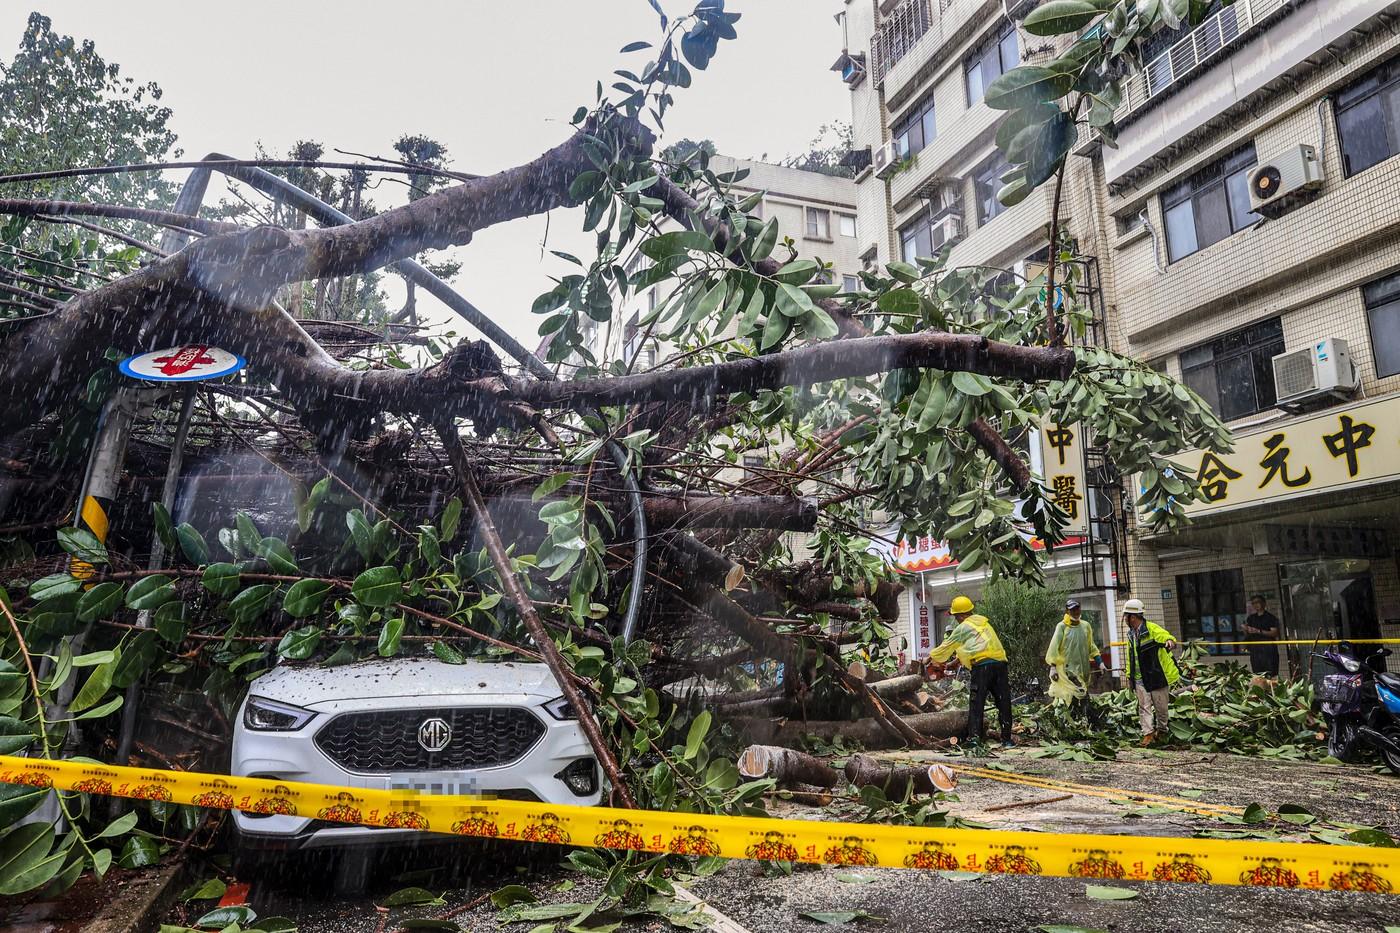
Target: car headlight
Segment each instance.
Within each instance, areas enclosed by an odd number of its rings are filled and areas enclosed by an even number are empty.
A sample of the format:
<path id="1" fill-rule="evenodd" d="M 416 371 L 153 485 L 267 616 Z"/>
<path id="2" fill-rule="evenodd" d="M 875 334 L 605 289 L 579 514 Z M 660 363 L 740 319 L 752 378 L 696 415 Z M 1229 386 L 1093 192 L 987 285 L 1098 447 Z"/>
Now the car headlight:
<path id="1" fill-rule="evenodd" d="M 562 696 L 543 704 L 543 708 L 556 720 L 574 720 L 578 718 L 576 712 L 566 697 Z"/>
<path id="2" fill-rule="evenodd" d="M 249 697 L 245 707 L 243 719 L 246 728 L 258 731 L 291 731 L 301 728 L 315 716 L 314 712 L 296 706 L 258 697 Z"/>

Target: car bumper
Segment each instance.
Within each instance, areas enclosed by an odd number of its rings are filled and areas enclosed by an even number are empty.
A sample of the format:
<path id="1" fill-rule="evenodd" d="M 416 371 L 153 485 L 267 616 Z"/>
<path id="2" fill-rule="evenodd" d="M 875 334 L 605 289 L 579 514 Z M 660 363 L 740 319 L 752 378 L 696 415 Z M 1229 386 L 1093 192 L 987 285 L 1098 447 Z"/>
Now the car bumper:
<path id="1" fill-rule="evenodd" d="M 545 726 L 544 734 L 523 756 L 510 764 L 485 769 L 367 774 L 351 772 L 325 754 L 315 743 L 315 736 L 334 716 L 342 713 L 452 706 L 440 696 L 421 701 L 379 701 L 367 706 L 337 704 L 332 709 L 316 710 L 317 715 L 298 730 L 271 732 L 244 729 L 240 712 L 232 748 L 231 775 L 387 791 L 412 787 L 421 793 L 478 795 L 587 806 L 597 805 L 602 799 L 601 775 L 597 775 L 595 792 L 580 797 L 556 776 L 579 759 L 593 760 L 593 752 L 576 720 L 557 721 L 533 704 L 474 697 L 472 705 L 529 706 Z M 307 814 L 289 815 L 251 813 L 235 809 L 232 819 L 242 847 L 253 849 L 299 849 L 364 845 L 387 845 L 422 839 L 424 834 L 411 830 L 339 824 Z"/>

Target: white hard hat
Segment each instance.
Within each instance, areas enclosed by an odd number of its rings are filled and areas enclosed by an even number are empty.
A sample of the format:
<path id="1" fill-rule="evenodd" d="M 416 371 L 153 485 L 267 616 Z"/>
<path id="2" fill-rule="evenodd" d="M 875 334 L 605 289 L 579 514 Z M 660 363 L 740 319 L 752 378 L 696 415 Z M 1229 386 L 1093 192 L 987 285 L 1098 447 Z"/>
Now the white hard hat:
<path id="1" fill-rule="evenodd" d="M 1132 614 L 1142 615 L 1146 612 L 1143 604 L 1139 599 L 1129 599 L 1123 604 L 1123 615 Z"/>

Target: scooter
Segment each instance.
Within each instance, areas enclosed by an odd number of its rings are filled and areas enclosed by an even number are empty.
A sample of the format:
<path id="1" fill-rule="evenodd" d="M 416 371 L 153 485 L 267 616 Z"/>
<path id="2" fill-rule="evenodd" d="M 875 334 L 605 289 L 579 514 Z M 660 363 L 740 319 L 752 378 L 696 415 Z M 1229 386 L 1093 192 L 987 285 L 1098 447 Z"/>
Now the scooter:
<path id="1" fill-rule="evenodd" d="M 1400 776 L 1400 676 L 1386 671 L 1384 659 L 1393 652 L 1382 647 L 1360 660 L 1353 644 L 1344 641 L 1320 654 L 1314 651 L 1313 656 L 1331 664 L 1338 672 L 1325 675 L 1317 693 L 1328 728 L 1328 750 L 1330 755 L 1342 761 L 1350 761 L 1363 744 L 1375 748 L 1391 771 Z"/>

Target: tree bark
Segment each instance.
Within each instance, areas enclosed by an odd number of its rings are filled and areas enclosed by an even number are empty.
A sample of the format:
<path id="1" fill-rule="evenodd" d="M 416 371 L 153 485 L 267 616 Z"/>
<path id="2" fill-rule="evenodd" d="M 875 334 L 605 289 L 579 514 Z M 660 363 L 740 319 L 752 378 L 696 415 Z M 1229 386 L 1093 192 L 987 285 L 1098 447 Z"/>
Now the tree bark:
<path id="1" fill-rule="evenodd" d="M 930 766 L 917 766 L 899 767 L 887 762 L 881 762 L 864 755 L 855 755 L 850 758 L 844 768 L 844 776 L 849 783 L 856 786 L 876 786 L 881 788 L 890 799 L 901 799 L 912 790 L 912 794 L 932 794 L 940 791 L 932 779 Z"/>
<path id="2" fill-rule="evenodd" d="M 736 765 L 741 776 L 751 780 L 771 778 L 780 786 L 802 784 L 825 788 L 835 787 L 841 781 L 841 774 L 826 762 L 814 756 L 789 748 L 765 745 L 751 745 L 739 757 Z"/>
<path id="3" fill-rule="evenodd" d="M 916 691 L 927 682 L 921 674 L 912 674 L 888 678 L 868 684 L 869 688 L 880 697 L 890 699 Z"/>
<path id="4" fill-rule="evenodd" d="M 838 736 L 860 743 L 868 748 L 888 748 L 897 744 L 881 723 L 871 717 L 855 721 L 777 720 L 750 718 L 730 720 L 735 726 L 756 743 L 779 745 L 796 745 L 806 735 L 830 742 Z M 951 710 L 903 717 L 903 721 L 923 736 L 939 739 L 960 735 L 966 728 L 967 710 Z"/>

